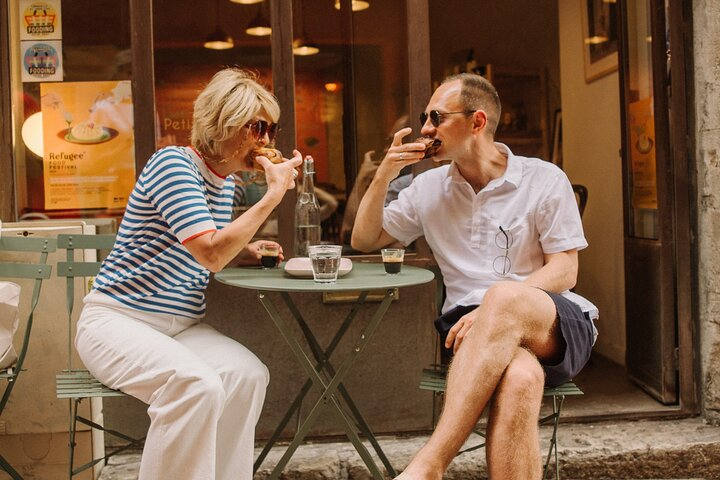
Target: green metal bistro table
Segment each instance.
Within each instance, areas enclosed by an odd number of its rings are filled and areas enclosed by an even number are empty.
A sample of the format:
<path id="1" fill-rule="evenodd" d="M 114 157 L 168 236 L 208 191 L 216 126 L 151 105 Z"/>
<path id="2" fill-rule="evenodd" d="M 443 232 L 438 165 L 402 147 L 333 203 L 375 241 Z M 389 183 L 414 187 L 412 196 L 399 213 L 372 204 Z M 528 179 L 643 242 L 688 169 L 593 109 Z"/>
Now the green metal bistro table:
<path id="1" fill-rule="evenodd" d="M 285 427 L 300 406 L 309 389 L 314 386 L 320 391 L 321 395 L 299 427 L 293 440 L 268 478 L 276 480 L 324 408 L 329 406 L 374 478 L 379 480 L 385 478 L 360 438 L 360 434 L 367 438 L 389 474 L 394 477 L 396 473 L 345 387 L 342 381 L 365 347 L 387 311 L 394 297 L 396 288 L 418 285 L 430 282 L 435 276 L 430 270 L 404 265 L 400 274 L 386 275 L 382 263 L 365 263 L 355 262 L 351 271 L 333 284 L 315 283 L 312 278 L 297 278 L 286 274 L 282 268 L 264 270 L 257 268 L 229 268 L 215 274 L 216 280 L 227 285 L 256 290 L 259 300 L 309 377 L 256 461 L 254 466 L 256 472 Z M 290 292 L 345 292 L 360 291 L 358 298 L 327 347 L 323 349 L 290 296 Z M 384 297 L 347 356 L 342 361 L 336 370 L 330 361 L 330 357 L 363 305 L 370 290 L 385 290 Z M 288 324 L 268 297 L 266 292 L 280 292 L 281 297 L 300 327 L 314 359 L 308 356 Z M 347 407 L 348 415 L 341 402 Z"/>

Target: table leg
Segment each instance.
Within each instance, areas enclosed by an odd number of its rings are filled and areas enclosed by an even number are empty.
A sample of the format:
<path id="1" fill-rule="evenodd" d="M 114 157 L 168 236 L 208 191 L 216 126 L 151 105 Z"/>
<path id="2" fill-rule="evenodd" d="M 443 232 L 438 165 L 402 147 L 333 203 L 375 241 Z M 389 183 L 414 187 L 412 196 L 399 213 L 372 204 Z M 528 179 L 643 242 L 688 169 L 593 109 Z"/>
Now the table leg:
<path id="1" fill-rule="evenodd" d="M 305 337 L 313 355 L 318 363 L 322 365 L 319 371 L 325 368 L 331 377 L 336 375 L 335 369 L 330 362 L 330 353 L 324 352 L 298 309 L 287 292 L 283 292 L 282 297 L 301 329 Z M 344 385 L 340 382 L 338 389 L 355 420 L 356 425 L 364 436 L 369 440 L 375 451 L 388 472 L 393 478 L 397 475 L 389 460 L 381 448 L 368 423 L 367 423 L 352 399 Z M 358 299 L 348 317 L 354 317 L 362 304 L 363 304 L 368 292 L 363 292 Z M 342 326 L 349 326 L 347 319 Z"/>
<path id="2" fill-rule="evenodd" d="M 283 418 L 280 422 L 263 449 L 255 460 L 253 473 L 256 473 L 273 446 L 276 442 L 292 417 L 299 408 L 304 398 L 312 385 L 312 380 L 308 379 L 301 389 Z M 368 292 L 363 292 L 355 303 L 331 341 L 326 350 L 319 356 L 313 352 L 317 362 L 314 368 L 318 372 L 323 370 L 326 363 L 347 331 L 349 327 L 359 311 L 364 302 Z M 294 303 L 290 300 L 291 310 L 296 317 L 302 318 Z M 308 327 L 303 320 L 301 327 Z M 304 332 L 307 338 L 308 333 Z M 287 298 L 284 302 L 288 303 Z"/>
<path id="3" fill-rule="evenodd" d="M 373 476 L 381 480 L 383 476 L 369 453 L 360 440 L 352 425 L 343 412 L 337 398 L 334 394 L 342 379 L 355 361 L 357 356 L 365 347 L 387 310 L 394 296 L 394 291 L 389 289 L 380 305 L 349 354 L 331 380 L 329 384 L 325 383 L 313 366 L 309 359 L 274 306 L 265 297 L 265 292 L 258 292 L 258 297 L 271 318 L 312 381 L 320 389 L 322 394 L 301 426 L 292 442 L 270 476 L 271 480 L 277 477 L 280 473 L 309 430 L 328 401 L 332 404 L 333 411 L 340 421 L 348 436 Z"/>

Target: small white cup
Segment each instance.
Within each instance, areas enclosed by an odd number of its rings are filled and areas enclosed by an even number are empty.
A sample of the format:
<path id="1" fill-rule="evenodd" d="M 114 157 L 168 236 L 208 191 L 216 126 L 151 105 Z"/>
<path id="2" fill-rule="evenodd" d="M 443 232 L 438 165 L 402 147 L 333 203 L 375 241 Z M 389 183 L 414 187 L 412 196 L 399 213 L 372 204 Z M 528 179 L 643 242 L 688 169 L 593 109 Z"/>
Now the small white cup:
<path id="1" fill-rule="evenodd" d="M 333 283 L 337 281 L 342 251 L 342 246 L 338 245 L 314 245 L 308 247 L 308 253 L 311 263 L 314 281 L 318 283 Z"/>

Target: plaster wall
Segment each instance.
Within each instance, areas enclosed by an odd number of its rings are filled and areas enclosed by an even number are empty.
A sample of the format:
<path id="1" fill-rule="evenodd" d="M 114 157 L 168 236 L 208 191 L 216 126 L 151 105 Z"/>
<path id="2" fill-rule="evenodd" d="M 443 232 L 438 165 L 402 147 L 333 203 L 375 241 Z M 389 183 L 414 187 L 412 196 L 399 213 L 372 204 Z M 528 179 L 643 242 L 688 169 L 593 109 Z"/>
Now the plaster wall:
<path id="1" fill-rule="evenodd" d="M 618 73 L 614 72 L 589 83 L 585 82 L 580 2 L 576 0 L 558 0 L 561 95 L 563 130 L 563 155 L 564 169 L 572 183 L 584 184 L 589 190 L 588 204 L 583 217 L 584 228 L 589 247 L 580 252 L 580 270 L 576 291 L 599 306 L 600 317 L 596 324 L 599 334 L 594 350 L 619 364 L 625 365 L 626 340 L 622 198 L 620 108 Z"/>
<path id="2" fill-rule="evenodd" d="M 698 207 L 699 297 L 701 375 L 699 379 L 701 386 L 704 416 L 711 422 L 720 423 L 720 4 L 713 0 L 695 0 L 693 4 L 694 54 L 695 123 L 698 194 Z"/>
<path id="3" fill-rule="evenodd" d="M 432 81 L 440 81 L 444 76 L 444 72 L 449 66 L 459 63 L 464 64 L 468 50 L 473 48 L 475 60 L 481 65 L 488 64 L 504 67 L 520 67 L 526 69 L 545 69 L 548 77 L 547 100 L 550 114 L 559 107 L 560 95 L 557 25 L 557 0 L 514 0 L 510 2 L 498 2 L 487 0 L 429 0 L 431 39 Z"/>

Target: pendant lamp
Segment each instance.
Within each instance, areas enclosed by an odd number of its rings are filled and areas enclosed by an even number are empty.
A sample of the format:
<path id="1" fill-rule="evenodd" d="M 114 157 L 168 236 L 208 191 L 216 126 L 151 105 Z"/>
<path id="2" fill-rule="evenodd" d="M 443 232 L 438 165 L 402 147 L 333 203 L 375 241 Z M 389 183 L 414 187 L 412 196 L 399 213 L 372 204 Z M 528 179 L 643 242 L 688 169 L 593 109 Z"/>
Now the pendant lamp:
<path id="1" fill-rule="evenodd" d="M 216 3 L 216 29 L 206 39 L 203 45 L 206 48 L 214 50 L 224 50 L 232 48 L 234 46 L 234 42 L 231 36 L 224 32 L 220 26 L 219 4 L 219 0 Z"/>
<path id="2" fill-rule="evenodd" d="M 352 11 L 361 11 L 366 9 L 370 7 L 369 1 L 363 0 L 351 0 L 351 7 Z M 341 0 L 335 0 L 334 6 L 336 10 L 341 10 Z"/>

